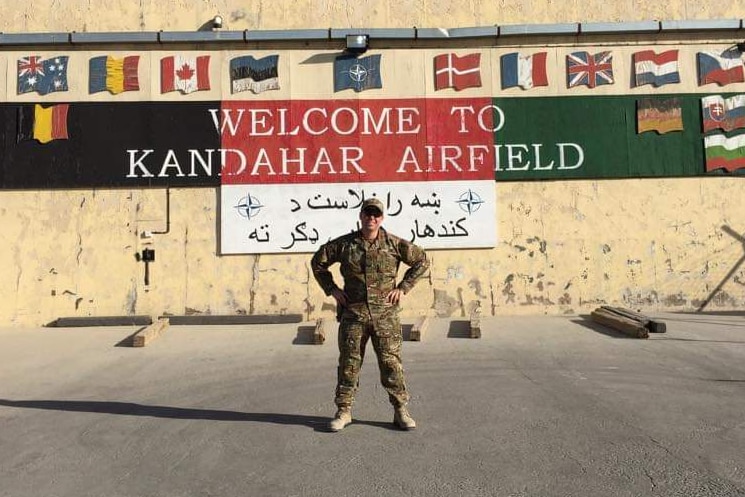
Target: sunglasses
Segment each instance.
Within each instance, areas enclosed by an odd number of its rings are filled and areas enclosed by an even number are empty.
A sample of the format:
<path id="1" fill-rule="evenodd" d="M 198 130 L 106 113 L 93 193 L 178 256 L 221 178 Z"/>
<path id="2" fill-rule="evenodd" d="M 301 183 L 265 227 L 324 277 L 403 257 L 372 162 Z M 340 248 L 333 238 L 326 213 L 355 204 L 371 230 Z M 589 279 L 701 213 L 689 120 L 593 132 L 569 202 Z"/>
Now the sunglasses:
<path id="1" fill-rule="evenodd" d="M 362 211 L 364 215 L 374 217 L 382 217 L 383 213 L 379 210 L 375 208 L 367 208 L 369 209 L 365 209 Z"/>

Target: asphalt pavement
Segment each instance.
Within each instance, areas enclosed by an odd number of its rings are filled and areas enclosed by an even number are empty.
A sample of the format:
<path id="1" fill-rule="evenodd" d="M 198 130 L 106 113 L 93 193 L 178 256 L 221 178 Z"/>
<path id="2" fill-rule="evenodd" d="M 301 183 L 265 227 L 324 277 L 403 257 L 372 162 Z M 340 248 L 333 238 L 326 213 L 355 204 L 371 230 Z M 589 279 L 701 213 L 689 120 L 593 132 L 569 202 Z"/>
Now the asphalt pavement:
<path id="1" fill-rule="evenodd" d="M 410 432 L 396 430 L 371 349 L 363 370 L 353 423 L 340 433 L 328 433 L 325 427 L 333 414 L 337 348 L 334 335 L 323 345 L 308 344 L 313 322 L 290 325 L 172 326 L 144 349 L 121 346 L 139 327 L 0 329 L 0 497 L 355 496 L 473 496 L 534 497 L 745 496 L 745 313 L 655 315 L 667 324 L 667 333 L 634 340 L 578 317 L 483 317 L 481 339 L 463 338 L 463 322 L 457 319 L 435 319 L 421 342 L 404 343 L 404 360 L 417 430 Z"/>

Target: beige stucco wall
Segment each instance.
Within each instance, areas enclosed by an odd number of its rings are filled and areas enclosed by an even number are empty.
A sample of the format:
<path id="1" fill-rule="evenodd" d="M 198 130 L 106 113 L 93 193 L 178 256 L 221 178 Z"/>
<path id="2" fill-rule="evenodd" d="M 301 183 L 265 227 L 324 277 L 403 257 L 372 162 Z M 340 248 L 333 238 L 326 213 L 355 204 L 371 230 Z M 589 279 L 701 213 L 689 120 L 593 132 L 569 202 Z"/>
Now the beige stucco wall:
<path id="1" fill-rule="evenodd" d="M 405 301 L 406 314 L 432 312 L 442 316 L 463 316 L 479 301 L 489 314 L 542 313 L 584 313 L 602 303 L 646 310 L 721 310 L 740 309 L 745 303 L 745 245 L 739 236 L 745 231 L 745 183 L 742 178 L 711 177 L 679 179 L 516 182 L 496 183 L 499 246 L 491 250 L 432 251 L 432 279 L 421 284 Z M 166 190 L 10 191 L 0 195 L 0 325 L 34 326 L 62 316 L 101 316 L 131 314 L 229 314 L 302 313 L 307 320 L 332 313 L 331 300 L 324 297 L 310 275 L 307 255 L 217 256 L 219 194 L 215 188 L 170 189 L 170 223 L 167 231 Z M 630 0 L 617 2 L 571 1 L 436 2 L 432 1 L 360 2 L 303 1 L 216 2 L 208 1 L 32 1 L 21 4 L 5 3 L 0 32 L 194 30 L 219 12 L 226 18 L 226 29 L 280 29 L 326 27 L 456 27 L 497 24 L 667 19 L 745 18 L 745 4 L 738 1 L 674 1 L 666 3 Z M 150 286 L 144 286 L 144 264 L 134 257 L 145 247 L 156 248 L 156 261 L 150 265 Z M 150 238 L 142 238 L 143 231 L 157 232 Z"/>
<path id="2" fill-rule="evenodd" d="M 249 2 L 234 0 L 30 0 L 26 2 L 3 2 L 3 15 L 0 21 L 0 32 L 43 31 L 47 32 L 144 31 L 191 31 L 201 26 L 217 14 L 223 15 L 227 30 L 370 27 L 455 27 L 503 24 L 627 21 L 662 19 L 676 20 L 741 18 L 743 6 L 739 0 L 672 0 L 665 2 L 645 0 L 468 0 L 345 0 L 258 0 Z"/>
<path id="3" fill-rule="evenodd" d="M 433 312 L 441 316 L 463 316 L 479 301 L 489 314 L 583 313 L 603 303 L 647 310 L 696 310 L 712 297 L 707 310 L 737 309 L 745 303 L 744 243 L 735 236 L 745 230 L 745 214 L 741 208 L 745 192 L 745 180 L 728 178 L 497 183 L 499 246 L 493 250 L 432 251 L 433 275 L 406 298 L 406 313 Z M 16 192 L 2 193 L 0 255 L 2 259 L 1 321 L 21 325 L 43 324 L 61 316 L 95 316 L 174 313 L 249 314 L 301 313 L 309 320 L 331 311 L 330 300 L 324 297 L 310 275 L 307 255 L 216 256 L 216 189 L 171 189 L 170 232 L 143 239 L 142 231 L 166 231 L 166 199 L 164 190 L 128 191 Z M 150 287 L 144 286 L 144 265 L 134 257 L 144 246 L 156 249 L 156 261 L 150 265 Z M 711 295 L 722 282 L 721 292 Z"/>

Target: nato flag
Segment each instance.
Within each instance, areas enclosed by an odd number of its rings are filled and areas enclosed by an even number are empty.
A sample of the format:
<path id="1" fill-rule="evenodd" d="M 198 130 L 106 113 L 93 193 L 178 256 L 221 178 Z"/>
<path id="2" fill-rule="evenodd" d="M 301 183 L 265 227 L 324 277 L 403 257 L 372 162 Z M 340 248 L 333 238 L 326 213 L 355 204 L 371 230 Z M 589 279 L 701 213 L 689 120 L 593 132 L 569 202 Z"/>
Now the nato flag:
<path id="1" fill-rule="evenodd" d="M 334 64 L 334 91 L 337 92 L 350 88 L 357 92 L 375 88 L 382 88 L 382 81 L 380 71 L 380 65 L 381 55 L 373 55 L 366 57 L 359 58 L 349 55 L 345 55 L 336 58 Z"/>

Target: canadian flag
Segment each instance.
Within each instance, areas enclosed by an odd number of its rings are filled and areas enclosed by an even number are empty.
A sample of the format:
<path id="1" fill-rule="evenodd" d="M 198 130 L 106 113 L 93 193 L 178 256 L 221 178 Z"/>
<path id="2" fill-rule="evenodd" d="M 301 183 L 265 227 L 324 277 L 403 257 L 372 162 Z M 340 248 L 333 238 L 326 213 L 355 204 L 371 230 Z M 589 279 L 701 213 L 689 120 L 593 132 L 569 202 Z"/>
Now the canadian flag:
<path id="1" fill-rule="evenodd" d="M 195 57 L 191 56 L 176 55 L 161 59 L 161 93 L 165 93 L 178 90 L 185 94 L 197 91 L 210 90 L 209 73 L 209 66 L 210 56 L 208 55 Z"/>

